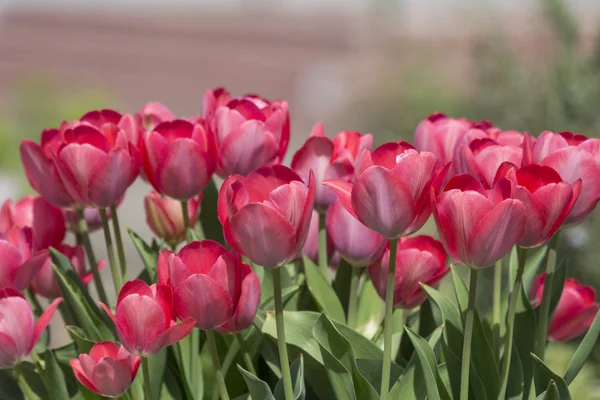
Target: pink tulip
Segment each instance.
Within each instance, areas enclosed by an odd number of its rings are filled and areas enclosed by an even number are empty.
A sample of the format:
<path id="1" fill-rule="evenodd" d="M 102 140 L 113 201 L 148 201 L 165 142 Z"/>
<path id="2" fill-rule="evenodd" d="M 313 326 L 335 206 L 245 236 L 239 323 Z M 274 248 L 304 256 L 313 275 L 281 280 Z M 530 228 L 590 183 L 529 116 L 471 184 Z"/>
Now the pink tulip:
<path id="1" fill-rule="evenodd" d="M 467 146 L 461 147 L 454 163 L 454 168 L 457 173 L 467 173 L 479 179 L 486 188 L 491 188 L 497 171 L 502 163 L 508 162 L 520 167 L 522 163 L 523 150 L 521 148 L 507 145 L 503 146 L 493 140 L 488 138 L 482 139 L 475 139 Z"/>
<path id="2" fill-rule="evenodd" d="M 504 164 L 498 171 L 497 179 L 504 176 L 513 181 L 513 197 L 521 201 L 527 210 L 525 232 L 517 244 L 522 247 L 537 247 L 545 243 L 559 230 L 576 201 L 579 195 L 581 187 L 581 180 L 577 180 L 573 185 L 563 181 L 555 170 L 549 167 L 532 164 L 518 169 L 514 166 Z"/>
<path id="3" fill-rule="evenodd" d="M 217 147 L 217 159 L 216 172 L 225 179 L 228 175 L 235 174 L 247 175 L 260 166 L 276 164 L 282 161 L 288 147 L 290 134 L 289 123 L 288 104 L 284 101 L 270 102 L 255 95 L 248 95 L 230 101 L 225 105 L 218 107 L 212 117 L 207 117 L 212 137 Z"/>
<path id="4" fill-rule="evenodd" d="M 120 291 L 117 301 L 115 316 L 105 304 L 100 304 L 114 321 L 121 344 L 131 353 L 140 356 L 147 356 L 159 352 L 162 348 L 172 345 L 187 336 L 193 328 L 195 321 L 188 317 L 179 323 L 175 322 L 173 312 L 173 296 L 171 287 L 159 284 L 150 286 L 144 282 L 136 279 L 125 284 Z"/>
<path id="5" fill-rule="evenodd" d="M 340 255 L 344 259 L 353 266 L 358 267 L 364 267 L 376 261 L 382 254 L 388 242 L 388 240 L 378 233 L 370 229 L 363 224 L 344 208 L 338 200 L 330 206 L 327 212 L 326 219 L 326 225 L 327 231 L 331 238 L 334 248 Z"/>
<path id="6" fill-rule="evenodd" d="M 600 304 L 595 301 L 596 297 L 596 291 L 590 286 L 586 285 L 582 285 L 576 280 L 571 278 L 567 278 L 560 298 L 550 324 L 548 332 L 549 339 L 555 341 L 567 341 L 576 338 L 588 330 L 600 308 Z M 533 284 L 531 291 L 532 305 L 537 308 L 541 303 L 544 286 L 545 274 L 537 277 Z"/>
<path id="7" fill-rule="evenodd" d="M 372 150 L 373 138 L 369 133 L 364 135 L 353 131 L 342 131 L 332 140 L 324 136 L 323 123 L 317 123 L 312 130 L 310 136 L 303 146 L 294 154 L 290 167 L 307 183 L 310 171 L 314 171 L 316 184 L 315 207 L 320 210 L 326 210 L 336 199 L 334 192 L 326 186 L 322 185 L 322 182 L 329 179 L 351 181 L 354 176 L 354 168 L 358 157 L 364 150 Z"/>
<path id="8" fill-rule="evenodd" d="M 15 289 L 21 291 L 25 290 L 30 284 L 48 256 L 48 251 L 46 250 L 35 252 L 33 246 L 33 236 L 31 228 L 26 227 L 21 229 L 15 227 L 5 235 L 0 233 L 0 289 L 9 288 Z"/>
<path id="9" fill-rule="evenodd" d="M 87 226 L 89 232 L 93 232 L 99 230 L 103 227 L 99 209 L 93 208 L 84 208 L 83 210 L 84 218 L 86 222 Z M 81 233 L 79 229 L 77 217 L 75 211 L 71 209 L 65 209 L 63 210 L 67 225 L 68 231 L 75 233 Z M 109 220 L 112 216 L 110 207 L 105 209 L 108 218 Z M 120 201 L 116 203 L 119 205 Z"/>
<path id="10" fill-rule="evenodd" d="M 32 352 L 31 351 L 48 325 L 59 304 L 62 302 L 62 298 L 54 300 L 46 309 L 34 325 L 34 315 L 28 302 L 21 294 L 12 289 L 0 289 L 0 369 L 13 367 L 19 363 Z"/>
<path id="11" fill-rule="evenodd" d="M 212 90 L 207 90 L 204 95 L 203 102 L 203 118 L 208 119 L 213 116 L 218 108 L 222 106 L 226 106 L 232 99 L 231 94 L 224 88 L 220 87 Z"/>
<path id="12" fill-rule="evenodd" d="M 226 179 L 220 190 L 218 198 L 218 216 L 223 228 L 225 239 L 230 245 L 255 263 L 266 268 L 274 268 L 290 262 L 299 255 L 305 243 L 308 232 L 315 195 L 315 184 L 312 172 L 308 187 L 293 170 L 281 165 L 260 167 L 247 176 L 233 175 Z"/>
<path id="13" fill-rule="evenodd" d="M 173 120 L 177 119 L 176 118 L 175 114 L 167 107 L 159 102 L 149 102 L 143 105 L 138 114 L 143 122 L 143 126 L 149 131 L 152 131 L 157 126 L 161 123 Z"/>
<path id="14" fill-rule="evenodd" d="M 82 124 L 91 126 L 95 128 L 108 138 L 113 138 L 120 134 L 125 138 L 127 142 L 131 143 L 135 147 L 130 151 L 133 151 L 138 144 L 144 130 L 141 115 L 121 114 L 113 110 L 104 109 L 102 110 L 93 110 L 83 115 L 80 119 L 69 124 L 71 128 Z"/>
<path id="15" fill-rule="evenodd" d="M 545 130 L 535 141 L 530 136 L 526 134 L 525 146 L 526 162 L 539 164 L 551 167 L 557 172 L 564 181 L 573 184 L 578 180 L 582 181 L 581 191 L 578 198 L 566 219 L 565 224 L 574 225 L 581 223 L 593 210 L 600 199 L 600 140 L 586 137 L 580 134 L 575 135 L 569 132 L 563 132 L 556 134 Z"/>
<path id="16" fill-rule="evenodd" d="M 65 220 L 62 210 L 52 205 L 49 201 L 42 197 L 27 196 L 14 203 L 9 199 L 4 202 L 0 211 L 0 232 L 5 233 L 9 232 L 13 228 L 21 228 L 28 227 L 32 228 L 34 249 L 43 249 L 52 246 L 56 246 L 63 242 L 66 232 Z"/>
<path id="17" fill-rule="evenodd" d="M 488 267 L 500 259 L 520 240 L 524 233 L 526 221 L 526 209 L 521 201 L 511 197 L 511 183 L 505 178 L 499 179 L 491 190 L 486 191 L 477 179 L 469 175 L 457 175 L 448 182 L 443 192 L 432 200 L 434 218 L 442 243 L 454 262 L 473 267 Z"/>
<path id="18" fill-rule="evenodd" d="M 425 301 L 427 296 L 421 287 L 421 283 L 435 287 L 450 270 L 446 265 L 446 254 L 441 243 L 428 236 L 418 236 L 414 237 L 403 237 L 399 239 L 397 244 L 396 265 L 394 280 L 394 295 L 393 308 L 413 309 Z M 388 245 L 379 259 L 369 266 L 369 274 L 374 287 L 381 298 L 385 299 L 387 276 L 390 254 L 389 241 Z"/>
<path id="19" fill-rule="evenodd" d="M 148 132 L 140 143 L 140 150 L 143 161 L 143 167 L 146 177 L 155 190 L 163 195 L 179 200 L 186 200 L 198 196 L 210 181 L 214 168 L 214 152 L 202 123 L 194 124 L 184 120 L 172 120 L 174 121 L 160 123 L 152 132 Z"/>
<path id="20" fill-rule="evenodd" d="M 76 358 L 70 360 L 70 364 L 77 379 L 82 385 L 93 392 L 102 396 L 114 398 L 122 395 L 128 390 L 136 376 L 141 361 L 140 357 L 130 354 L 124 347 L 108 341 L 95 343 L 88 354 L 81 354 Z"/>
<path id="21" fill-rule="evenodd" d="M 154 234 L 163 240 L 172 247 L 182 242 L 186 236 L 186 230 L 184 222 L 181 202 L 167 197 L 162 196 L 154 191 L 150 191 L 144 198 L 144 203 L 146 215 L 146 222 Z M 187 201 L 188 207 L 188 217 L 190 222 L 190 226 L 195 226 L 197 219 L 202 196 L 201 195 L 196 198 L 192 198 Z"/>
<path id="22" fill-rule="evenodd" d="M 169 284 L 174 290 L 174 312 L 181 318 L 193 318 L 200 329 L 215 329 L 224 333 L 234 333 L 248 328 L 254 319 L 260 299 L 260 281 L 258 277 L 247 264 L 242 262 L 239 253 L 232 250 L 228 251 L 218 243 L 209 240 L 190 242 L 176 254 L 166 250 L 160 252 L 158 262 L 158 284 Z"/>
<path id="23" fill-rule="evenodd" d="M 439 190 L 448 168 L 440 170 L 438 159 L 433 153 L 425 152 L 419 153 L 410 144 L 401 141 L 383 144 L 372 152 L 364 151 L 356 171 L 356 178 L 353 184 L 343 181 L 327 181 L 323 183 L 332 188 L 337 195 L 342 205 L 356 218 L 366 226 L 388 238 L 394 238 L 414 232 L 421 228 L 431 214 L 430 199 L 430 190 L 432 186 Z"/>
<path id="24" fill-rule="evenodd" d="M 311 217 L 309 228 L 306 240 L 302 250 L 303 255 L 304 254 L 316 264 L 318 264 L 318 260 L 319 232 L 319 213 L 313 209 Z M 334 248 L 328 231 L 326 244 L 328 259 L 332 260 L 334 251 Z M 302 253 L 297 258 L 302 260 Z"/>

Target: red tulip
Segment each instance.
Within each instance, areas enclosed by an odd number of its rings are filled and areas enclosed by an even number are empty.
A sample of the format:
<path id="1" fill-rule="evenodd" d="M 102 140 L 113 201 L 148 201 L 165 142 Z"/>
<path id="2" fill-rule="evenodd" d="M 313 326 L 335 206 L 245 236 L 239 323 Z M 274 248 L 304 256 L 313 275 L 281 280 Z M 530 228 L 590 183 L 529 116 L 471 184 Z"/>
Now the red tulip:
<path id="1" fill-rule="evenodd" d="M 438 231 L 443 244 L 449 254 L 455 262 L 474 267 L 487 267 L 503 257 L 523 236 L 526 222 L 526 209 L 521 201 L 511 197 L 511 186 L 509 181 L 504 178 L 499 179 L 491 190 L 486 191 L 478 180 L 469 175 L 457 175 L 450 180 L 442 193 L 433 199 L 433 214 Z"/>
<path id="2" fill-rule="evenodd" d="M 293 170 L 281 165 L 260 167 L 247 176 L 233 175 L 226 179 L 220 190 L 218 198 L 218 217 L 222 224 L 225 238 L 230 245 L 255 263 L 266 268 L 274 268 L 285 264 L 295 259 L 300 253 L 305 243 L 308 232 L 315 195 L 314 177 L 312 173 L 307 186 Z"/>
<path id="3" fill-rule="evenodd" d="M 227 250 L 217 242 L 205 240 L 192 242 L 180 250 L 177 255 L 165 249 L 159 254 L 158 265 L 158 280 L 160 284 L 168 284 L 173 288 L 175 313 L 181 318 L 192 317 L 196 322 L 196 327 L 203 329 L 214 329 L 226 333 L 234 333 L 248 328 L 254 319 L 260 299 L 260 282 L 258 277 L 247 264 L 242 262 L 239 253 Z"/>
<path id="4" fill-rule="evenodd" d="M 141 115 L 121 114 L 113 110 L 104 109 L 102 110 L 94 110 L 89 112 L 84 115 L 77 121 L 72 122 L 69 126 L 73 128 L 81 124 L 89 125 L 95 128 L 108 138 L 113 138 L 120 134 L 125 138 L 127 142 L 131 143 L 134 147 L 138 145 L 139 141 L 144 130 Z M 65 130 L 64 123 L 62 129 Z M 134 149 L 129 149 L 133 151 Z"/>
<path id="5" fill-rule="evenodd" d="M 342 181 L 327 181 L 323 183 L 332 188 L 345 208 L 364 225 L 388 238 L 394 238 L 414 232 L 421 228 L 431 214 L 430 201 L 430 187 L 439 188 L 445 176 L 447 167 L 439 172 L 438 158 L 432 153 L 426 152 L 419 153 L 409 144 L 403 141 L 386 143 L 372 152 L 364 151 L 357 168 L 355 184 Z"/>
<path id="6" fill-rule="evenodd" d="M 41 335 L 48 325 L 58 305 L 62 302 L 61 298 L 54 300 L 46 309 L 34 324 L 34 316 L 30 306 L 26 299 L 19 293 L 12 289 L 0 289 L 0 369 L 7 368 L 12 368 L 28 356 Z"/>
<path id="7" fill-rule="evenodd" d="M 350 264 L 356 267 L 363 267 L 372 263 L 380 257 L 389 241 L 378 233 L 370 229 L 363 224 L 344 208 L 339 200 L 330 206 L 327 212 L 326 219 L 326 225 L 327 231 L 331 238 L 334 248 L 340 255 L 344 259 Z"/>
<path id="8" fill-rule="evenodd" d="M 105 397 L 119 397 L 127 391 L 135 378 L 141 361 L 140 357 L 135 356 L 129 353 L 124 347 L 108 341 L 95 343 L 90 350 L 89 354 L 81 354 L 76 358 L 70 360 L 70 364 L 77 379 L 83 386 L 95 393 Z"/>
<path id="9" fill-rule="evenodd" d="M 226 105 L 218 107 L 208 121 L 212 135 L 217 146 L 218 155 L 216 169 L 218 174 L 224 178 L 232 174 L 240 174 L 245 176 L 260 166 L 276 164 L 282 161 L 288 146 L 290 137 L 288 106 L 287 102 L 283 101 L 270 102 L 257 96 L 249 95 L 229 101 Z"/>
<path id="10" fill-rule="evenodd" d="M 530 135 L 526 135 L 525 148 L 526 162 L 548 166 L 556 170 L 564 181 L 573 184 L 581 178 L 582 183 L 580 195 L 564 223 L 571 225 L 581 223 L 593 210 L 600 199 L 600 139 L 589 139 L 583 135 L 566 132 L 555 134 L 545 130 L 534 142 Z"/>
<path id="11" fill-rule="evenodd" d="M 159 102 L 149 102 L 143 105 L 138 114 L 143 122 L 144 127 L 149 131 L 152 131 L 157 126 L 161 123 L 169 121 L 176 119 L 175 114 L 168 108 L 164 105 Z"/>
<path id="12" fill-rule="evenodd" d="M 146 222 L 154 234 L 163 240 L 172 247 L 182 242 L 186 236 L 186 230 L 183 217 L 181 202 L 167 197 L 162 196 L 156 192 L 151 191 L 144 197 L 144 201 L 146 216 Z M 202 196 L 196 198 L 192 198 L 187 201 L 188 207 L 188 217 L 190 222 L 190 226 L 195 226 L 197 219 Z"/>
<path id="13" fill-rule="evenodd" d="M 318 264 L 319 240 L 319 213 L 313 209 L 311 217 L 309 228 L 306 240 L 301 253 L 303 253 L 316 264 Z M 326 249 L 327 248 L 328 259 L 332 259 L 334 251 L 333 242 L 332 244 L 331 237 L 327 231 Z M 302 258 L 302 254 L 301 254 L 296 258 L 300 259 Z"/>
<path id="14" fill-rule="evenodd" d="M 595 290 L 590 286 L 586 285 L 582 285 L 576 280 L 571 278 L 567 278 L 560 298 L 550 324 L 548 332 L 549 339 L 555 341 L 567 341 L 576 338 L 588 330 L 600 308 L 600 304 L 595 301 L 596 297 Z M 537 308 L 541 303 L 544 286 L 545 274 L 537 277 L 533 284 L 531 291 L 532 305 Z"/>
<path id="15" fill-rule="evenodd" d="M 43 250 L 35 253 L 33 246 L 33 237 L 31 228 L 26 227 L 21 229 L 15 227 L 5 235 L 0 233 L 0 289 L 9 288 L 15 289 L 21 291 L 25 290 L 30 284 L 48 256 L 48 250 Z"/>
<path id="16" fill-rule="evenodd" d="M 358 157 L 364 150 L 372 150 L 373 138 L 369 133 L 364 135 L 353 131 L 342 131 L 332 140 L 324 136 L 323 123 L 317 123 L 312 130 L 310 136 L 303 146 L 295 153 L 290 166 L 307 184 L 309 177 L 309 173 L 312 169 L 315 175 L 316 183 L 315 208 L 324 210 L 337 199 L 332 190 L 321 183 L 326 180 L 333 179 L 344 180 L 350 182 L 354 176 L 354 168 Z"/>
<path id="17" fill-rule="evenodd" d="M 86 222 L 87 226 L 89 232 L 93 232 L 102 229 L 102 220 L 100 214 L 99 209 L 93 208 L 84 208 L 83 210 L 84 218 Z M 67 229 L 71 232 L 76 233 L 81 233 L 79 229 L 77 217 L 75 211 L 71 209 L 65 209 L 63 210 L 67 225 Z M 105 209 L 108 220 L 112 217 L 111 211 L 110 207 Z M 120 201 L 116 203 L 119 205 Z"/>
<path id="18" fill-rule="evenodd" d="M 516 243 L 522 247 L 538 247 L 550 239 L 560 228 L 578 198 L 581 187 L 581 180 L 577 180 L 573 185 L 563 181 L 555 170 L 549 167 L 531 164 L 519 169 L 515 167 L 504 164 L 498 171 L 497 179 L 504 176 L 514 182 L 513 197 L 521 201 L 527 210 L 524 236 Z"/>
<path id="19" fill-rule="evenodd" d="M 32 228 L 34 249 L 43 249 L 52 246 L 56 246 L 63 242 L 66 232 L 65 220 L 62 210 L 54 206 L 43 197 L 27 196 L 14 203 L 8 198 L 4 203 L 0 211 L 0 232 L 5 233 L 9 232 L 13 228 L 21 228 L 28 227 Z"/>
<path id="20" fill-rule="evenodd" d="M 446 254 L 441 243 L 428 236 L 417 236 L 415 237 L 403 237 L 399 239 L 397 244 L 396 265 L 394 280 L 394 299 L 393 304 L 394 308 L 412 309 L 420 305 L 426 300 L 427 296 L 421 287 L 421 283 L 435 287 L 450 270 L 446 265 Z M 387 276 L 390 254 L 389 240 L 388 245 L 379 259 L 369 266 L 369 275 L 377 292 L 381 298 L 385 299 Z"/>
<path id="21" fill-rule="evenodd" d="M 231 94 L 224 88 L 220 87 L 212 90 L 207 90 L 204 95 L 203 102 L 203 118 L 208 119 L 213 116 L 218 108 L 222 106 L 226 106 L 232 99 Z"/>
<path id="22" fill-rule="evenodd" d="M 142 156 L 145 176 L 157 192 L 178 200 L 187 200 L 200 194 L 211 179 L 214 168 L 213 151 L 202 123 L 194 124 L 184 120 L 172 120 L 174 121 L 160 123 L 152 132 L 147 133 L 140 143 L 140 149 Z"/>
<path id="23" fill-rule="evenodd" d="M 105 304 L 101 304 L 105 311 L 114 321 L 120 341 L 130 353 L 141 356 L 147 356 L 157 353 L 164 347 L 170 346 L 187 336 L 194 327 L 194 320 L 187 318 L 180 323 L 176 323 L 172 312 L 173 308 L 172 290 L 169 286 L 160 284 L 151 286 L 140 280 L 134 280 L 126 283 L 122 288 L 118 296 L 115 316 Z"/>
<path id="24" fill-rule="evenodd" d="M 507 145 L 503 146 L 493 140 L 488 138 L 482 139 L 475 139 L 467 146 L 461 147 L 457 155 L 454 165 L 456 173 L 467 173 L 475 177 L 481 181 L 486 188 L 491 188 L 497 171 L 501 164 L 505 162 L 509 162 L 520 167 L 522 163 L 523 150 L 519 147 Z"/>

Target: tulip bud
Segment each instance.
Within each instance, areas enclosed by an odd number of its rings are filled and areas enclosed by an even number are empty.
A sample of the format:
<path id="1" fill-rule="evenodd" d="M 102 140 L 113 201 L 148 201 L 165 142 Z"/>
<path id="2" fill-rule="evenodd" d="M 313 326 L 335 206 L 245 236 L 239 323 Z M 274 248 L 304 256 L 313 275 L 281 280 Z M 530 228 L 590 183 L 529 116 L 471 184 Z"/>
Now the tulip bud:
<path id="1" fill-rule="evenodd" d="M 41 315 L 34 325 L 34 316 L 29 304 L 21 294 L 12 289 L 0 289 L 0 369 L 7 368 L 12 368 L 28 356 L 41 335 L 48 325 L 59 304 L 62 302 L 62 298 L 57 299 L 52 302 Z"/>
<path id="2" fill-rule="evenodd" d="M 130 354 L 124 347 L 108 341 L 95 343 L 88 354 L 81 354 L 76 358 L 70 360 L 70 364 L 77 379 L 82 385 L 93 392 L 102 396 L 114 398 L 121 396 L 128 390 L 136 376 L 141 361 L 140 357 Z"/>
<path id="3" fill-rule="evenodd" d="M 145 196 L 144 201 L 146 216 L 146 222 L 154 234 L 158 237 L 163 239 L 169 246 L 174 247 L 185 239 L 186 233 L 182 209 L 181 202 L 172 198 L 164 197 L 154 191 L 152 191 Z M 197 219 L 202 196 L 188 200 L 188 216 L 191 227 L 195 226 Z"/>

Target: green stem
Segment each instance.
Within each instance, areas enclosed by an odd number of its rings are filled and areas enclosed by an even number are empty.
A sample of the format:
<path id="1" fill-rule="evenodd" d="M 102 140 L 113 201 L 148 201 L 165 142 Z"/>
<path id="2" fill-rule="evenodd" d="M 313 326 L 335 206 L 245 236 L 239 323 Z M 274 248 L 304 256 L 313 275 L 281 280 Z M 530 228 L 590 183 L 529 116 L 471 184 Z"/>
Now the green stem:
<path id="1" fill-rule="evenodd" d="M 118 257 L 122 275 L 122 282 L 126 282 L 129 280 L 128 276 L 128 272 L 126 260 L 122 238 L 119 221 L 117 213 L 116 205 L 112 205 L 110 208 L 113 227 L 117 249 Z"/>
<path id="2" fill-rule="evenodd" d="M 181 200 L 182 216 L 183 214 L 184 225 L 186 233 L 186 238 L 187 242 L 191 242 L 193 238 L 191 234 L 191 231 L 188 207 L 188 203 L 186 200 L 182 201 Z"/>
<path id="3" fill-rule="evenodd" d="M 200 354 L 199 348 L 200 344 L 200 329 L 194 328 L 189 336 L 190 343 L 189 346 L 189 374 L 188 381 L 193 388 L 197 388 L 197 374 L 202 373 L 201 369 Z"/>
<path id="4" fill-rule="evenodd" d="M 495 263 L 494 269 L 493 292 L 493 348 L 497 350 L 499 347 L 501 335 L 501 302 L 502 280 L 502 258 Z"/>
<path id="5" fill-rule="evenodd" d="M 318 253 L 318 257 L 319 267 L 323 275 L 327 278 L 328 274 L 328 266 L 327 243 L 326 220 L 326 213 L 319 213 L 319 230 Z"/>
<path id="6" fill-rule="evenodd" d="M 348 324 L 352 329 L 356 328 L 357 318 L 358 300 L 359 294 L 358 292 L 360 280 L 363 270 L 362 268 L 355 267 L 348 265 L 345 267 L 351 268 L 351 276 L 349 297 L 348 304 L 348 317 L 347 315 Z"/>
<path id="7" fill-rule="evenodd" d="M 14 369 L 15 373 L 20 386 L 22 392 L 26 400 L 35 400 L 38 398 L 32 390 L 31 388 L 24 377 L 20 364 L 19 364 L 14 367 Z"/>
<path id="8" fill-rule="evenodd" d="M 103 226 L 104 235 L 105 243 L 107 251 L 107 255 L 110 267 L 114 285 L 115 293 L 118 296 L 122 285 L 121 278 L 115 258 L 114 249 L 107 216 L 105 208 L 100 208 L 99 210 Z"/>
<path id="9" fill-rule="evenodd" d="M 218 386 L 221 396 L 221 400 L 229 400 L 229 397 L 222 370 L 221 369 L 218 352 L 215 338 L 213 330 L 206 330 L 207 343 L 215 372 Z"/>
<path id="10" fill-rule="evenodd" d="M 558 239 L 558 233 L 556 233 L 549 243 L 546 267 L 546 274 L 544 282 L 543 293 L 540 308 L 539 318 L 537 331 L 536 350 L 536 354 L 543 362 L 545 355 L 545 351 L 547 340 L 548 325 L 549 325 L 551 295 L 557 260 L 556 254 L 556 250 Z"/>
<path id="11" fill-rule="evenodd" d="M 287 351 L 285 335 L 282 294 L 281 285 L 281 276 L 280 267 L 271 270 L 272 272 L 274 296 L 276 318 L 277 338 L 280 360 L 284 390 L 285 400 L 293 400 L 293 391 L 290 367 Z"/>
<path id="12" fill-rule="evenodd" d="M 469 394 L 469 379 L 471 351 L 471 346 L 473 330 L 474 317 L 476 298 L 477 281 L 478 275 L 478 270 L 472 267 L 470 273 L 469 292 L 468 303 L 465 322 L 461 373 L 460 400 L 468 400 Z"/>
<path id="13" fill-rule="evenodd" d="M 108 299 L 98 270 L 98 266 L 89 237 L 89 230 L 83 213 L 83 209 L 80 208 L 75 210 L 78 221 L 78 227 L 82 242 L 92 273 L 94 282 L 99 299 L 105 304 L 108 305 Z"/>
<path id="14" fill-rule="evenodd" d="M 248 371 L 255 375 L 257 375 L 256 371 L 253 364 L 252 358 L 251 358 L 246 345 L 244 341 L 244 339 L 241 333 L 238 333 L 234 335 L 236 340 L 237 341 L 240 348 L 240 352 L 242 353 L 245 364 Z"/>
<path id="15" fill-rule="evenodd" d="M 381 400 L 386 400 L 388 396 L 390 380 L 391 366 L 392 339 L 393 327 L 393 312 L 394 286 L 396 263 L 396 255 L 398 238 L 394 239 L 390 239 L 390 249 L 387 279 L 385 303 L 384 330 L 384 348 L 382 370 L 381 393 Z"/>
<path id="16" fill-rule="evenodd" d="M 147 400 L 151 400 L 153 399 L 152 394 L 150 377 L 148 361 L 148 357 L 142 357 L 142 365 L 143 375 L 144 385 L 145 399 Z"/>
<path id="17" fill-rule="evenodd" d="M 519 256 L 519 260 L 515 283 L 510 295 L 507 317 L 504 351 L 504 355 L 502 364 L 500 393 L 498 397 L 499 400 L 503 400 L 505 397 L 508 383 L 510 366 L 512 354 L 515 317 L 517 302 L 521 294 L 522 284 L 522 279 L 527 257 L 527 248 L 518 248 Z"/>

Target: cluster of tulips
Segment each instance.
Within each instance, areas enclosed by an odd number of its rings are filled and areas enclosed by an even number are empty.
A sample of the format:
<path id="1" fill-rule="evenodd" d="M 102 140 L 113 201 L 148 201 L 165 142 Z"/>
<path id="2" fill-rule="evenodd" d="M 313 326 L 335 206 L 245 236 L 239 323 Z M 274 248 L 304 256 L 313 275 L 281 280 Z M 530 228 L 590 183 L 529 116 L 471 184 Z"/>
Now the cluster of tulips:
<path id="1" fill-rule="evenodd" d="M 180 119 L 160 103 L 148 103 L 135 115 L 108 110 L 91 111 L 79 119 L 42 132 L 40 142 L 22 141 L 19 153 L 30 185 L 40 196 L 5 202 L 0 213 L 0 364 L 0 377 L 27 399 L 120 397 L 127 399 L 190 398 L 215 397 L 290 400 L 309 398 L 367 399 L 570 398 L 567 386 L 582 368 L 600 332 L 595 290 L 567 277 L 555 249 L 560 229 L 582 223 L 600 201 L 600 140 L 566 132 L 544 132 L 537 137 L 514 131 L 504 131 L 491 124 L 433 114 L 417 126 L 413 145 L 403 141 L 386 143 L 373 149 L 373 135 L 344 130 L 330 140 L 318 123 L 287 166 L 282 165 L 290 139 L 288 104 L 251 95 L 235 97 L 222 88 L 205 92 L 202 115 Z M 147 243 L 132 231 L 128 232 L 140 254 L 141 275 L 131 280 L 117 211 L 128 188 L 139 177 L 153 187 L 144 199 L 147 224 L 156 237 Z M 571 340 L 588 331 L 562 378 L 543 363 L 547 340 Z M 485 317 L 476 310 L 478 272 L 487 267 L 495 269 L 491 317 Z M 73 343 L 57 349 L 48 349 L 47 325 L 59 309 Z M 108 262 L 96 260 L 89 235 L 103 229 Z M 109 265 L 115 297 L 108 295 L 98 271 Z M 416 235 L 432 214 L 439 237 Z M 454 285 L 454 298 L 435 289 L 450 272 Z M 236 355 L 241 356 L 238 371 L 228 371 Z M 213 174 L 225 179 L 218 190 Z M 470 273 L 466 284 L 458 268 Z M 98 301 L 89 295 L 92 282 Z M 299 356 L 291 366 L 288 353 Z M 202 368 L 206 356 L 213 368 Z"/>

